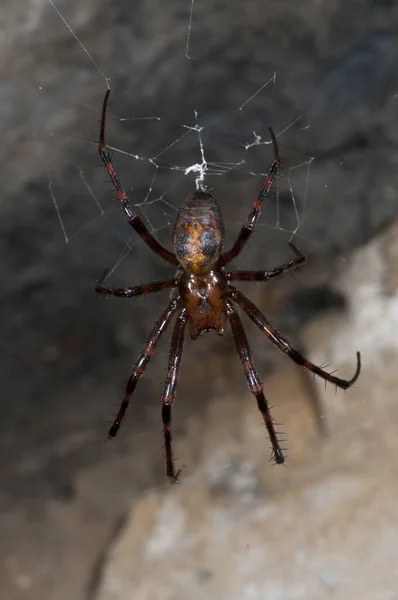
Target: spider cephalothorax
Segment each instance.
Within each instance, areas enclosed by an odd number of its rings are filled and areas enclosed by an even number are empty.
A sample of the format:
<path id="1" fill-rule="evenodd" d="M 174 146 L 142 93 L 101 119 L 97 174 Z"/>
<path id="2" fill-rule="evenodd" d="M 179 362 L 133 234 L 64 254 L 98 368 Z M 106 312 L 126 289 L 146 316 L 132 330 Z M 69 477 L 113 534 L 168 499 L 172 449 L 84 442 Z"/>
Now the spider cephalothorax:
<path id="1" fill-rule="evenodd" d="M 358 351 L 356 372 L 350 380 L 345 380 L 330 374 L 312 363 L 291 346 L 290 342 L 279 333 L 253 303 L 229 282 L 236 281 L 266 281 L 303 264 L 306 258 L 292 242 L 288 243 L 297 257 L 287 263 L 267 271 L 236 270 L 224 272 L 224 267 L 238 255 L 251 235 L 260 214 L 262 202 L 270 188 L 281 163 L 276 138 L 271 128 L 269 129 L 274 151 L 274 159 L 247 219 L 231 249 L 223 253 L 224 227 L 220 206 L 214 197 L 203 191 L 197 191 L 188 198 L 179 210 L 173 234 L 174 254 L 161 246 L 148 230 L 138 215 L 134 212 L 114 170 L 104 139 L 106 109 L 110 91 L 105 96 L 102 112 L 99 151 L 118 196 L 129 223 L 151 249 L 165 261 L 177 267 L 177 274 L 173 279 L 125 288 L 110 288 L 103 285 L 104 277 L 96 284 L 97 293 L 122 297 L 132 297 L 168 289 L 174 289 L 172 296 L 155 326 L 143 351 L 133 367 L 119 411 L 109 431 L 111 438 L 116 435 L 139 379 L 143 374 L 161 338 L 175 315 L 176 319 L 171 342 L 167 375 L 162 398 L 162 415 L 168 477 L 173 482 L 177 481 L 179 473 L 175 471 L 171 444 L 171 408 L 174 402 L 182 355 L 185 331 L 188 323 L 191 337 L 195 340 L 201 333 L 215 330 L 220 335 L 224 335 L 226 323 L 230 324 L 237 350 L 251 393 L 255 396 L 272 444 L 273 457 L 277 463 L 283 463 L 285 459 L 278 440 L 260 379 L 254 366 L 246 336 L 236 305 L 240 307 L 278 349 L 289 356 L 293 361 L 340 388 L 347 389 L 358 379 L 361 366 Z"/>

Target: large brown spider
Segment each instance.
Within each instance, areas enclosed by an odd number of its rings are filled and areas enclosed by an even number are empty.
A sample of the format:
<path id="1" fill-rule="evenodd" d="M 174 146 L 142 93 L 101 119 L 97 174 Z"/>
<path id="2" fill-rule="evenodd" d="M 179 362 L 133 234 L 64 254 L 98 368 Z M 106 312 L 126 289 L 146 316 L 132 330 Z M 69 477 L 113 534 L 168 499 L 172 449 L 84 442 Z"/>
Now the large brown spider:
<path id="1" fill-rule="evenodd" d="M 232 248 L 222 253 L 224 238 L 224 225 L 218 201 L 210 194 L 203 191 L 197 191 L 187 198 L 178 213 L 173 233 L 174 254 L 167 250 L 153 237 L 139 216 L 134 212 L 114 170 L 105 141 L 105 117 L 110 90 L 107 90 L 103 103 L 99 147 L 99 153 L 105 165 L 129 223 L 151 249 L 165 261 L 177 267 L 176 275 L 171 279 L 132 287 L 112 288 L 103 285 L 106 271 L 95 287 L 97 293 L 122 297 L 135 297 L 170 288 L 175 290 L 164 311 L 155 325 L 146 346 L 133 367 L 119 411 L 109 431 L 109 436 L 116 436 L 139 379 L 143 374 L 161 338 L 175 315 L 176 318 L 170 349 L 167 376 L 162 397 L 162 415 L 167 467 L 167 474 L 171 482 L 177 482 L 180 471 L 175 472 L 171 443 L 171 409 L 174 402 L 182 355 L 185 331 L 188 324 L 191 338 L 196 340 L 201 333 L 215 330 L 220 336 L 224 334 L 227 320 L 230 324 L 237 350 L 251 393 L 255 396 L 272 444 L 273 459 L 281 465 L 285 459 L 276 434 L 268 404 L 263 392 L 263 387 L 253 362 L 244 329 L 234 303 L 238 305 L 280 351 L 288 355 L 294 362 L 340 388 L 347 389 L 357 380 L 361 369 L 360 355 L 357 351 L 357 369 L 351 380 L 345 380 L 332 375 L 310 362 L 279 333 L 253 303 L 229 282 L 234 281 L 267 281 L 304 263 L 306 258 L 293 243 L 289 244 L 297 257 L 285 264 L 267 271 L 236 270 L 225 272 L 223 268 L 239 254 L 252 234 L 260 214 L 262 203 L 281 164 L 276 138 L 273 130 L 269 128 L 274 151 L 274 157 L 268 173 L 249 214 Z"/>

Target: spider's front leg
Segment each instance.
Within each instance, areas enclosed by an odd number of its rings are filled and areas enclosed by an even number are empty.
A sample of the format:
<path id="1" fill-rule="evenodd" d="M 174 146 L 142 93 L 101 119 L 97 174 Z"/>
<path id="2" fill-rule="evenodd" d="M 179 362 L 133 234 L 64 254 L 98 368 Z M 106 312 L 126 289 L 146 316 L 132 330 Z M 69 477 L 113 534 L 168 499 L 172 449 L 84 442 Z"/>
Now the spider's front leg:
<path id="1" fill-rule="evenodd" d="M 115 437 L 118 431 L 127 409 L 134 391 L 139 380 L 143 374 L 150 360 L 153 355 L 160 340 L 170 323 L 173 316 L 180 306 L 179 300 L 172 300 L 168 305 L 157 322 L 142 353 L 133 367 L 132 372 L 127 384 L 125 394 L 117 415 L 108 433 L 108 437 Z"/>
<path id="2" fill-rule="evenodd" d="M 255 368 L 251 355 L 250 350 L 241 320 L 231 302 L 228 302 L 227 307 L 228 312 L 227 314 L 231 327 L 235 343 L 238 353 L 251 393 L 256 397 L 257 403 L 265 424 L 271 441 L 273 453 L 273 457 L 276 463 L 280 464 L 284 463 L 285 459 L 276 434 L 270 412 L 268 403 L 264 395 L 262 384 Z"/>
<path id="3" fill-rule="evenodd" d="M 175 400 L 177 384 L 179 375 L 183 349 L 185 331 L 188 321 L 188 312 L 184 307 L 178 315 L 176 321 L 172 337 L 170 349 L 167 375 L 164 389 L 162 397 L 162 404 L 163 402 L 162 412 L 163 428 L 165 443 L 167 470 L 167 475 L 172 483 L 177 483 L 180 471 L 175 471 L 171 444 L 172 440 L 171 427 L 171 410 Z"/>
<path id="4" fill-rule="evenodd" d="M 326 381 L 331 383 L 342 389 L 346 390 L 354 384 L 358 378 L 361 370 L 361 360 L 360 353 L 357 351 L 357 368 L 352 378 L 347 380 L 334 376 L 316 365 L 304 357 L 301 353 L 291 346 L 290 342 L 279 333 L 279 331 L 275 330 L 271 324 L 256 306 L 242 293 L 232 286 L 229 287 L 229 297 L 238 304 L 251 320 L 270 340 L 279 350 L 291 358 L 297 364 L 305 368 Z"/>

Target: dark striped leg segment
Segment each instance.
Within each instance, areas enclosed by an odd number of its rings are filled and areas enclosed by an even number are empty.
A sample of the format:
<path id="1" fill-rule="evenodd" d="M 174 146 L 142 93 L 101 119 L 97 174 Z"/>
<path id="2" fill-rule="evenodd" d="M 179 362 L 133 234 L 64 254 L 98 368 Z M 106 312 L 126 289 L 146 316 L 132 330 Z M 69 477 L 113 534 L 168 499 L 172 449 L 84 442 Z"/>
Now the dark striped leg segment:
<path id="1" fill-rule="evenodd" d="M 281 164 L 281 160 L 279 153 L 276 137 L 271 127 L 269 130 L 274 150 L 274 158 L 271 164 L 268 174 L 265 179 L 249 214 L 246 222 L 241 229 L 233 246 L 230 250 L 222 254 L 220 260 L 220 266 L 224 266 L 230 262 L 240 253 L 250 237 L 251 236 L 260 214 L 262 203 L 265 197 L 270 189 Z"/>
<path id="2" fill-rule="evenodd" d="M 169 280 L 158 282 L 149 282 L 151 283 L 131 287 L 119 288 L 108 287 L 103 285 L 103 282 L 106 276 L 107 272 L 107 270 L 96 284 L 95 290 L 98 294 L 129 298 L 148 294 L 168 289 L 177 287 L 179 281 L 175 278 Z"/>
<path id="3" fill-rule="evenodd" d="M 267 271 L 238 270 L 227 272 L 226 275 L 228 281 L 242 281 L 263 282 L 276 277 L 280 275 L 284 272 L 292 269 L 297 268 L 306 262 L 307 258 L 291 241 L 289 245 L 295 253 L 297 257 L 296 259 L 292 260 L 285 264 Z"/>
<path id="4" fill-rule="evenodd" d="M 178 266 L 178 261 L 175 255 L 162 246 L 151 234 L 139 216 L 133 210 L 126 193 L 122 187 L 112 163 L 112 161 L 105 143 L 105 127 L 106 113 L 110 90 L 108 89 L 105 95 L 103 103 L 101 120 L 100 137 L 98 150 L 113 185 L 116 190 L 118 198 L 121 204 L 130 225 L 153 251 L 164 260 L 169 263 Z"/>
<path id="5" fill-rule="evenodd" d="M 357 367 L 354 376 L 348 380 L 342 379 L 328 373 L 305 358 L 302 354 L 292 347 L 288 340 L 272 327 L 271 323 L 266 318 L 254 304 L 245 296 L 231 285 L 229 293 L 229 297 L 239 305 L 253 322 L 270 340 L 280 351 L 286 354 L 297 364 L 306 368 L 326 381 L 331 383 L 344 390 L 348 388 L 354 384 L 360 374 L 361 366 L 360 353 L 357 351 Z"/>
<path id="6" fill-rule="evenodd" d="M 251 392 L 256 398 L 259 409 L 261 413 L 269 435 L 273 451 L 273 457 L 276 463 L 281 464 L 285 459 L 277 438 L 268 404 L 263 392 L 263 388 L 261 382 L 254 365 L 245 333 L 239 316 L 230 301 L 227 306 L 227 314 L 231 327 L 233 336 L 239 357 Z"/>
<path id="7" fill-rule="evenodd" d="M 153 355 L 160 340 L 170 323 L 174 314 L 178 309 L 180 305 L 179 300 L 173 300 L 168 305 L 155 325 L 152 331 L 148 341 L 143 351 L 134 366 L 126 387 L 125 395 L 121 404 L 117 415 L 109 431 L 109 437 L 115 437 L 118 431 L 125 414 L 138 381 L 143 374 L 150 360 Z"/>
<path id="8" fill-rule="evenodd" d="M 171 417 L 171 410 L 175 400 L 177 386 L 182 356 L 185 331 L 188 320 L 188 310 L 182 309 L 177 316 L 172 337 L 170 349 L 167 375 L 164 389 L 162 397 L 162 416 L 165 445 L 167 469 L 167 475 L 172 483 L 177 483 L 180 471 L 175 472 L 172 450 Z"/>

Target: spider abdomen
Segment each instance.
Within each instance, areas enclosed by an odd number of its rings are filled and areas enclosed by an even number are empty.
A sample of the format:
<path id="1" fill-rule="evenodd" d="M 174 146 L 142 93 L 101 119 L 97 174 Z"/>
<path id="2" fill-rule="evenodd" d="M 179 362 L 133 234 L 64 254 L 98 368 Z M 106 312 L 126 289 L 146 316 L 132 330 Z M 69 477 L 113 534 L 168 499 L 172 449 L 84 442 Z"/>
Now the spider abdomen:
<path id="1" fill-rule="evenodd" d="M 224 226 L 220 207 L 216 199 L 208 193 L 197 191 L 187 199 L 180 209 L 177 218 L 173 234 L 173 244 L 178 261 L 187 273 L 201 274 L 209 272 L 218 259 L 220 255 L 224 239 Z"/>

